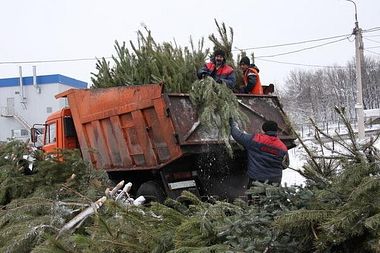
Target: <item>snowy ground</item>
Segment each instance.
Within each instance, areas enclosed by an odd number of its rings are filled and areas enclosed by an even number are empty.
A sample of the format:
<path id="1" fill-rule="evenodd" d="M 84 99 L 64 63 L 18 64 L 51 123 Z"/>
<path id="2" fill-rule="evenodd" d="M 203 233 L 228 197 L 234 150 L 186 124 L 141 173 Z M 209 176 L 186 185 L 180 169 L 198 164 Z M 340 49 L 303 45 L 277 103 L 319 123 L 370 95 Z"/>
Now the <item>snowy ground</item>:
<path id="1" fill-rule="evenodd" d="M 299 146 L 296 147 L 290 150 L 289 149 L 290 165 L 289 167 L 296 169 L 302 169 L 302 166 L 305 164 L 306 160 L 306 155 L 304 149 Z M 287 169 L 283 171 L 282 185 L 283 183 L 283 185 L 287 184 L 288 186 L 296 184 L 297 185 L 303 184 L 305 180 L 301 175 L 293 170 L 289 169 Z M 375 147 L 380 150 L 380 140 L 377 140 L 376 144 L 375 142 Z"/>
<path id="2" fill-rule="evenodd" d="M 296 169 L 302 169 L 302 167 L 305 163 L 306 162 L 304 150 L 299 147 L 301 146 L 298 146 L 288 151 L 290 152 L 289 153 L 290 163 L 289 167 Z M 291 169 L 287 169 L 283 171 L 282 185 L 287 184 L 288 186 L 296 184 L 297 185 L 303 184 L 304 180 L 305 180 L 303 176 Z"/>

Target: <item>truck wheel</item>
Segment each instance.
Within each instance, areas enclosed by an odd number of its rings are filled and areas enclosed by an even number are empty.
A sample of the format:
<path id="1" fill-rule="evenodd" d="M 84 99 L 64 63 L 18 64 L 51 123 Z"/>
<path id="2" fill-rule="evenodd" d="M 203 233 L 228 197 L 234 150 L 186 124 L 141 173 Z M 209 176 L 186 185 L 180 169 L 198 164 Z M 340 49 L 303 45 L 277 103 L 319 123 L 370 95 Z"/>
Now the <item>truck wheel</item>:
<path id="1" fill-rule="evenodd" d="M 141 185 L 137 191 L 136 196 L 136 197 L 143 196 L 145 197 L 147 203 L 154 201 L 156 202 L 163 203 L 166 197 L 166 196 L 162 188 L 157 182 L 153 181 L 147 181 Z"/>

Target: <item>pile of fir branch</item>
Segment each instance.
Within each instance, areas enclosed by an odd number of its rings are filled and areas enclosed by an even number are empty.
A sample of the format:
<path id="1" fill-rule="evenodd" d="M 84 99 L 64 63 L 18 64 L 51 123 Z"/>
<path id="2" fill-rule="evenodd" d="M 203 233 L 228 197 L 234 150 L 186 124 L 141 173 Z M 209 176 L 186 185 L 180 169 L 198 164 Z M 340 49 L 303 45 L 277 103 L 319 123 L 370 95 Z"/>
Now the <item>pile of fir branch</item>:
<path id="1" fill-rule="evenodd" d="M 153 203 L 149 208 L 133 207 L 126 209 L 118 205 L 113 201 L 107 201 L 104 207 L 98 211 L 92 222 L 87 224 L 81 229 L 72 234 L 67 234 L 58 239 L 51 239 L 34 250 L 37 252 L 132 252 L 136 253 L 151 252 L 168 252 L 172 253 L 193 252 L 205 253 L 214 252 L 262 252 L 272 249 L 276 249 L 280 252 L 296 252 L 296 247 L 292 244 L 293 240 L 288 233 L 279 234 L 272 225 L 275 217 L 288 210 L 291 205 L 287 197 L 293 199 L 289 191 L 269 185 L 258 185 L 259 191 L 268 193 L 268 198 L 264 199 L 260 206 L 249 206 L 244 202 L 240 201 L 235 204 L 219 201 L 212 203 L 203 202 L 189 192 L 183 192 L 182 196 L 177 200 L 168 199 L 164 204 Z M 288 251 L 280 251 L 285 248 Z"/>
<path id="2" fill-rule="evenodd" d="M 350 138 L 347 143 L 341 136 L 331 137 L 317 129 L 316 141 L 320 146 L 321 150 L 311 150 L 301 141 L 310 157 L 309 162 L 301 172 L 307 179 L 305 187 L 279 187 L 256 182 L 249 191 L 253 196 L 254 201 L 252 205 L 237 199 L 233 204 L 221 201 L 203 202 L 189 192 L 185 192 L 177 200 L 167 199 L 164 204 L 155 203 L 144 207 L 126 207 L 109 198 L 99 210 L 74 230 L 57 237 L 61 228 L 77 213 L 104 194 L 106 178 L 93 172 L 75 153 L 68 153 L 64 161 L 45 160 L 37 162 L 37 172 L 26 176 L 15 160 L 9 159 L 10 155 L 22 154 L 23 145 L 0 147 L 0 193 L 3 200 L 0 212 L 0 252 L 50 252 L 169 252 L 173 253 L 192 252 L 322 252 L 380 252 L 380 202 L 376 196 L 380 196 L 380 153 L 374 146 L 375 138 L 366 143 L 357 141 L 351 127 L 347 125 Z M 335 147 L 322 141 L 321 135 L 335 143 Z M 10 187 L 16 183 L 17 188 Z M 342 149 L 335 149 L 339 145 Z M 77 176 L 71 177 L 74 172 Z"/>
<path id="3" fill-rule="evenodd" d="M 87 205 L 100 194 L 99 189 L 104 190 L 101 186 L 108 182 L 108 176 L 103 172 L 93 170 L 82 160 L 78 151 L 62 151 L 63 162 L 53 159 L 37 160 L 33 171 L 26 172 L 19 162 L 23 155 L 31 154 L 37 157 L 43 157 L 40 151 L 30 151 L 25 143 L 14 141 L 0 147 L 0 252 L 19 253 L 30 252 L 38 245 L 43 243 L 47 237 L 55 235 L 67 220 Z"/>
<path id="4" fill-rule="evenodd" d="M 380 134 L 365 141 L 358 141 L 354 131 L 347 118 L 342 108 L 335 108 L 347 128 L 348 140 L 339 134 L 332 136 L 324 132 L 312 121 L 316 130 L 315 141 L 319 145 L 311 149 L 300 139 L 301 143 L 310 157 L 308 162 L 300 172 L 307 180 L 306 189 L 310 190 L 310 196 L 304 199 L 304 208 L 292 211 L 283 215 L 276 220 L 276 224 L 281 231 L 290 232 L 295 237 L 299 238 L 299 245 L 303 252 L 310 250 L 314 252 L 380 252 L 380 202 L 378 197 L 380 193 L 380 151 L 375 147 L 374 143 L 379 140 Z"/>
<path id="5" fill-rule="evenodd" d="M 102 88 L 116 86 L 135 85 L 164 82 L 166 92 L 187 92 L 191 86 L 191 84 L 196 78 L 195 74 L 198 68 L 203 65 L 209 51 L 208 49 L 204 49 L 204 40 L 202 39 L 198 42 L 197 49 L 191 38 L 190 41 L 190 47 L 186 47 L 182 48 L 175 43 L 165 42 L 161 44 L 156 42 L 153 38 L 150 30 L 145 27 L 146 36 L 140 29 L 137 33 L 137 43 L 130 42 L 131 49 L 128 48 L 125 42 L 121 43 L 116 41 L 114 47 L 117 54 L 112 56 L 113 65 L 104 58 L 100 59 L 96 64 L 97 73 L 93 73 L 91 78 L 94 88 Z"/>
<path id="6" fill-rule="evenodd" d="M 317 129 L 316 139 L 322 149 L 318 151 L 312 151 L 303 143 L 310 157 L 309 162 L 301 173 L 308 179 L 305 187 L 278 187 L 260 183 L 256 183 L 248 192 L 253 194 L 254 205 L 238 200 L 233 204 L 220 201 L 210 202 L 203 202 L 187 191 L 177 200 L 168 199 L 164 204 L 154 204 L 150 207 L 125 209 L 113 201 L 107 201 L 104 208 L 100 209 L 97 215 L 72 234 L 67 234 L 58 240 L 52 239 L 37 247 L 34 252 L 169 252 L 173 253 L 188 252 L 379 252 L 380 232 L 380 203 L 375 196 L 380 196 L 380 160 L 379 151 L 373 146 L 375 139 L 365 143 L 357 143 L 351 127 L 347 125 L 350 138 L 348 143 L 340 136 L 330 137 Z M 345 153 L 321 141 L 320 134 L 343 147 Z M 332 152 L 328 156 L 327 151 Z"/>
<path id="7" fill-rule="evenodd" d="M 261 224 L 261 235 L 265 234 L 263 229 L 272 230 L 270 226 L 274 216 L 268 216 L 270 209 L 252 207 L 243 202 L 236 205 L 220 201 L 212 203 L 203 202 L 187 191 L 177 200 L 168 199 L 164 205 L 156 203 L 146 207 L 126 207 L 109 198 L 96 214 L 87 219 L 74 230 L 60 235 L 61 231 L 65 224 L 95 200 L 104 195 L 104 189 L 109 183 L 104 173 L 94 171 L 84 163 L 77 152 L 62 151 L 63 161 L 51 159 L 36 161 L 36 170 L 31 174 L 25 174 L 16 161 L 8 159 L 12 155 L 20 156 L 28 151 L 23 143 L 14 142 L 0 148 L 0 167 L 1 177 L 0 194 L 5 197 L 0 210 L 0 252 L 32 252 L 36 253 L 67 252 L 170 252 L 174 253 L 187 252 L 225 252 L 256 248 L 262 251 L 267 247 L 267 238 L 250 233 L 254 227 L 248 224 Z M 283 209 L 284 204 L 277 202 L 277 206 Z M 259 215 L 260 210 L 266 210 L 263 215 Z M 42 155 L 38 152 L 35 157 Z M 251 239 L 256 235 L 256 240 Z"/>
<path id="8" fill-rule="evenodd" d="M 204 43 L 204 38 L 201 38 L 196 45 L 190 35 L 190 46 L 182 47 L 175 42 L 169 42 L 157 43 L 154 39 L 150 30 L 145 25 L 142 30 L 137 31 L 137 43 L 129 41 L 130 49 L 125 42 L 120 43 L 116 40 L 114 46 L 116 54 L 112 56 L 112 60 L 109 61 L 104 58 L 98 60 L 96 64 L 97 73 L 92 73 L 91 79 L 93 88 L 103 88 L 116 86 L 135 85 L 164 82 L 165 92 L 174 92 L 187 93 L 191 88 L 192 84 L 197 78 L 196 74 L 198 69 L 203 65 L 210 52 L 210 48 L 205 48 Z M 217 30 L 217 35 L 211 34 L 208 38 L 214 45 L 214 49 L 223 49 L 226 53 L 226 60 L 228 64 L 238 69 L 234 62 L 231 52 L 233 40 L 233 28 L 227 29 L 224 23 L 220 24 L 214 19 Z M 240 75 L 237 80 L 241 80 Z"/>
<path id="9" fill-rule="evenodd" d="M 210 133 L 215 130 L 218 131 L 218 136 L 219 140 L 223 141 L 230 156 L 233 154 L 231 146 L 229 142 L 230 138 L 230 130 L 229 119 L 232 118 L 240 123 L 244 126 L 247 122 L 248 118 L 239 108 L 239 103 L 236 96 L 224 83 L 220 84 L 214 81 L 210 76 L 203 79 L 195 81 L 189 94 L 191 100 L 193 104 L 197 109 L 200 124 L 206 128 Z"/>

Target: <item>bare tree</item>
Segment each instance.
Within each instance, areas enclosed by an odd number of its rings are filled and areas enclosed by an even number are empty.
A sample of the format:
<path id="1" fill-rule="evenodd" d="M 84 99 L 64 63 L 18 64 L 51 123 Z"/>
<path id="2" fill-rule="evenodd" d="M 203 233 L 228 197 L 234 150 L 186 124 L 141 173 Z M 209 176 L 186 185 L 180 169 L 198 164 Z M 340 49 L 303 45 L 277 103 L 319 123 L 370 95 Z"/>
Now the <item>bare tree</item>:
<path id="1" fill-rule="evenodd" d="M 287 79 L 285 91 L 282 95 L 282 101 L 290 116 L 297 125 L 309 121 L 306 119 L 311 118 L 318 122 L 332 121 L 337 122 L 339 118 L 334 109 L 336 106 L 345 108 L 348 117 L 352 119 L 356 117 L 355 107 L 356 99 L 356 77 L 354 60 L 348 62 L 345 68 L 340 67 L 306 71 L 302 70 L 292 71 Z M 366 58 L 364 63 L 363 78 L 363 102 L 366 109 L 380 108 L 380 61 L 368 58 Z"/>

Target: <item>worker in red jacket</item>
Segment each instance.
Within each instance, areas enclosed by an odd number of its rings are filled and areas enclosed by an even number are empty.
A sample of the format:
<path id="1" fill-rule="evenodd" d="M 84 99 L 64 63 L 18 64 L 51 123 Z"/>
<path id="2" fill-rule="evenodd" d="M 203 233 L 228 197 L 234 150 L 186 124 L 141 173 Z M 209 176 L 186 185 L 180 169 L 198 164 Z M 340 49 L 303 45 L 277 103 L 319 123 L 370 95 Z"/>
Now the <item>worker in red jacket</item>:
<path id="1" fill-rule="evenodd" d="M 242 70 L 243 74 L 243 78 L 244 88 L 241 89 L 241 93 L 260 95 L 264 94 L 263 93 L 263 90 L 260 79 L 259 74 L 259 70 L 254 64 L 250 66 L 250 61 L 248 57 L 244 56 L 240 61 L 240 69 Z"/>
<path id="2" fill-rule="evenodd" d="M 288 167 L 289 163 L 288 150 L 285 144 L 277 137 L 278 126 L 276 122 L 272 121 L 265 121 L 262 126 L 263 133 L 258 133 L 253 135 L 244 133 L 238 129 L 236 122 L 230 119 L 231 134 L 234 139 L 246 149 L 248 158 L 248 166 L 247 173 L 249 177 L 249 182 L 247 188 L 249 188 L 253 181 L 265 182 L 271 184 L 280 184 L 282 179 L 282 171 Z"/>
<path id="3" fill-rule="evenodd" d="M 233 68 L 227 64 L 226 65 L 225 52 L 222 50 L 216 50 L 211 58 L 211 61 L 207 63 L 198 71 L 197 75 L 199 79 L 201 79 L 207 76 L 209 76 L 213 78 L 216 82 L 221 84 L 224 83 L 231 89 L 235 89 L 236 80 L 235 73 Z"/>

